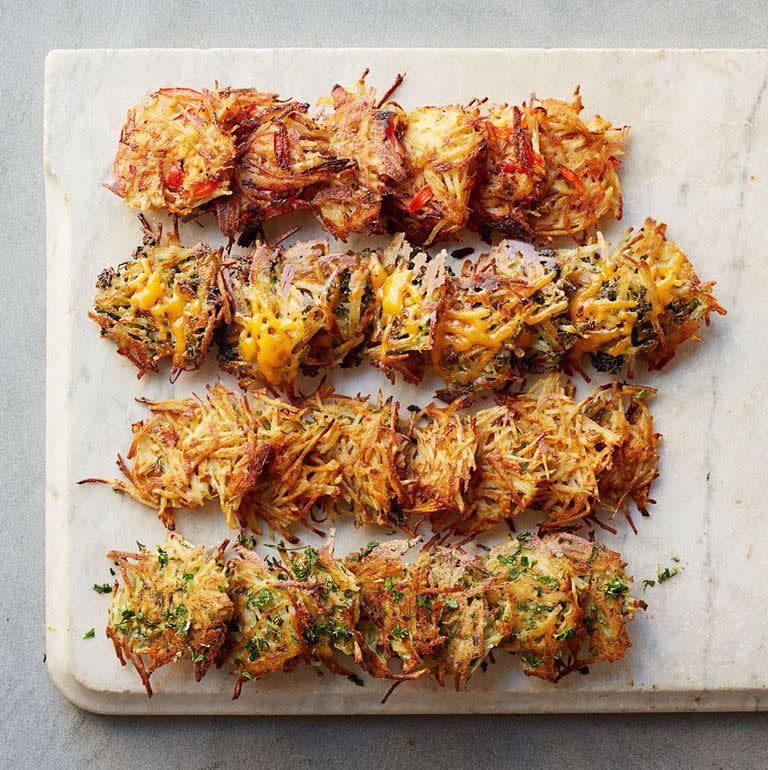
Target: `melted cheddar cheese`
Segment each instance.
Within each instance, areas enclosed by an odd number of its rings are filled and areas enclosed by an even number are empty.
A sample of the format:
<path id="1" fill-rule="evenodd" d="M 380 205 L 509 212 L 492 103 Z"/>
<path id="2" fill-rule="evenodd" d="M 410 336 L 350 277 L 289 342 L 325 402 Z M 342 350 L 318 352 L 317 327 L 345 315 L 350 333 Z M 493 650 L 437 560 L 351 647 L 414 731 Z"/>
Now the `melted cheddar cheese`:
<path id="1" fill-rule="evenodd" d="M 405 307 L 406 295 L 412 295 L 416 293 L 411 283 L 411 273 L 404 271 L 397 271 L 387 278 L 381 290 L 382 308 L 384 313 L 392 316 L 399 315 Z"/>
<path id="2" fill-rule="evenodd" d="M 284 366 L 292 355 L 296 343 L 304 334 L 304 321 L 300 318 L 280 318 L 270 309 L 264 306 L 259 299 L 254 297 L 249 300 L 251 305 L 251 317 L 244 320 L 243 327 L 239 336 L 239 348 L 242 359 L 250 363 L 256 363 L 260 371 L 271 384 L 280 385 L 285 378 Z"/>
<path id="3" fill-rule="evenodd" d="M 174 341 L 174 350 L 176 355 L 181 355 L 186 348 L 187 340 L 186 316 L 198 314 L 201 309 L 201 301 L 180 290 L 178 286 L 174 285 L 170 298 L 166 299 L 168 292 L 168 287 L 163 278 L 162 270 L 152 270 L 150 260 L 145 258 L 141 263 L 143 272 L 132 284 L 133 293 L 130 299 L 131 305 L 144 312 L 149 312 L 157 322 L 158 335 L 161 341 L 166 340 L 168 333 L 165 326 L 167 322 Z"/>
<path id="4" fill-rule="evenodd" d="M 504 342 L 515 334 L 518 330 L 518 325 L 508 323 L 494 327 L 494 319 L 489 317 L 487 306 L 478 308 L 457 309 L 451 308 L 447 310 L 439 326 L 439 336 L 445 341 L 446 345 L 452 347 L 455 351 L 462 352 L 470 351 L 478 347 L 496 350 L 500 348 Z"/>

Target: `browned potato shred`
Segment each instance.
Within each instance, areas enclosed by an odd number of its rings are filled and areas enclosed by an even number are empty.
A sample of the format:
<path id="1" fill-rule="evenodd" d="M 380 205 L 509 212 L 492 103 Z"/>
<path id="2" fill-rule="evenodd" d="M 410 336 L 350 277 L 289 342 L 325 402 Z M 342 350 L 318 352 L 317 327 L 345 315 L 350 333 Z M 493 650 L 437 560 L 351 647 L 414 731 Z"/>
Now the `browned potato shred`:
<path id="1" fill-rule="evenodd" d="M 367 72 L 349 89 L 336 84 L 312 116 L 306 104 L 252 89 L 195 90 L 186 88 L 162 89 L 129 111 L 114 166 L 114 181 L 109 188 L 139 210 L 162 209 L 185 216 L 205 208 L 214 210 L 223 234 L 246 245 L 252 243 L 265 221 L 303 207 L 314 211 L 325 228 L 341 241 L 362 230 L 405 232 L 414 243 L 427 244 L 447 239 L 466 226 L 490 238 L 491 234 L 543 241 L 565 234 L 583 243 L 603 217 L 622 218 L 621 190 L 617 174 L 628 128 L 616 128 L 598 116 L 586 122 L 581 119 L 582 104 L 578 87 L 571 102 L 533 97 L 521 106 L 488 105 L 481 99 L 465 105 L 423 106 L 406 113 L 396 102 L 378 100 L 376 91 L 365 82 Z"/>
<path id="2" fill-rule="evenodd" d="M 112 552 L 107 556 L 120 567 L 109 607 L 107 632 L 123 665 L 127 659 L 134 665 L 151 697 L 150 675 L 163 664 L 191 656 L 198 682 L 212 663 L 229 663 L 236 680 L 234 697 L 239 697 L 243 683 L 276 672 L 289 672 L 302 664 L 316 664 L 361 683 L 338 657 L 348 656 L 372 677 L 400 681 L 432 676 L 442 685 L 449 677 L 459 690 L 479 666 L 486 667 L 493 648 L 508 649 L 518 657 L 524 673 L 554 682 L 588 663 L 621 659 L 631 645 L 625 626 L 642 604 L 630 597 L 631 580 L 619 555 L 596 543 L 567 534 L 538 537 L 525 532 L 478 557 L 458 547 L 425 547 L 412 564 L 402 560 L 412 541 L 375 542 L 341 560 L 333 557 L 333 534 L 325 548 L 276 546 L 280 558 L 264 559 L 238 545 L 236 557 L 223 564 L 225 543 L 213 554 L 170 533 L 166 545 L 136 553 Z"/>
<path id="3" fill-rule="evenodd" d="M 138 248 L 130 260 L 120 265 L 117 270 L 109 268 L 100 273 L 97 284 L 99 291 L 89 316 L 100 325 L 102 335 L 114 341 L 120 354 L 124 355 L 139 369 L 139 378 L 148 371 L 157 372 L 161 360 L 170 358 L 173 372 L 196 369 L 204 362 L 213 337 L 214 330 L 220 323 L 224 306 L 220 270 L 221 249 L 215 251 L 203 243 L 191 248 L 182 248 L 175 237 L 169 236 L 165 245 L 159 244 L 160 238 L 149 233 L 144 246 Z"/>
<path id="4" fill-rule="evenodd" d="M 146 101 L 131 108 L 122 131 L 114 165 L 114 180 L 109 189 L 126 200 L 131 207 L 141 210 L 166 209 L 172 213 L 184 216 L 191 214 L 193 210 L 219 197 L 228 195 L 235 152 L 234 138 L 220 124 L 218 116 L 219 97 L 217 93 L 186 88 L 168 88 L 159 90 Z"/>
<path id="5" fill-rule="evenodd" d="M 648 491 L 658 472 L 657 435 L 645 401 L 655 390 L 616 384 L 601 387 L 580 403 L 573 399 L 573 387 L 559 375 L 548 375 L 530 391 L 520 395 L 499 397 L 499 405 L 462 418 L 455 413 L 455 404 L 445 409 L 426 409 L 429 428 L 414 431 L 415 452 L 412 463 L 414 512 L 429 518 L 434 529 L 443 529 L 452 520 L 451 528 L 460 535 L 473 535 L 528 510 L 541 511 L 544 528 L 567 527 L 601 511 L 629 513 L 628 504 L 632 499 L 641 513 L 647 513 Z"/>
<path id="6" fill-rule="evenodd" d="M 258 385 L 292 394 L 298 373 L 356 364 L 363 352 L 393 380 L 399 375 L 413 384 L 421 381 L 425 368 L 432 367 L 446 383 L 439 396 L 448 402 L 473 390 L 501 389 L 522 375 L 557 369 L 582 372 L 586 356 L 597 370 L 632 375 L 638 360 L 657 370 L 672 358 L 678 346 L 709 322 L 711 313 L 726 313 L 712 293 L 713 282 L 701 283 L 686 255 L 666 237 L 666 226 L 648 218 L 639 232 L 628 231 L 616 249 L 602 241 L 572 249 L 520 251 L 519 245 L 504 241 L 474 261 L 467 260 L 457 276 L 449 270 L 444 251 L 432 258 L 397 235 L 385 249 L 332 254 L 328 242 L 300 242 L 285 248 L 258 245 L 251 254 L 233 259 L 219 272 L 219 254 L 202 245 L 190 250 L 177 245 L 144 247 L 118 270 L 103 272 L 92 316 L 141 371 L 156 370 L 160 358 L 172 358 L 176 371 L 200 365 L 215 328 L 221 368 L 235 375 L 243 387 Z"/>
<path id="7" fill-rule="evenodd" d="M 195 508 L 217 499 L 230 527 L 259 532 L 259 520 L 293 541 L 292 530 L 299 524 L 311 528 L 315 514 L 352 516 L 356 524 L 399 528 L 407 531 L 428 519 L 435 530 L 448 529 L 462 535 L 478 533 L 528 510 L 541 511 L 544 527 L 569 526 L 600 513 L 628 513 L 631 500 L 646 514 L 649 488 L 657 474 L 658 440 L 645 400 L 654 390 L 624 385 L 603 386 L 581 402 L 573 400 L 573 388 L 559 375 L 550 375 L 529 393 L 500 397 L 498 405 L 469 416 L 458 412 L 459 402 L 443 409 L 431 405 L 404 425 L 399 419 L 397 402 L 343 397 L 324 390 L 292 406 L 259 392 L 238 396 L 219 384 L 209 388 L 208 398 L 147 403 L 153 417 L 133 424 L 134 440 L 126 460 L 118 459 L 125 479 L 112 482 L 115 489 L 158 511 L 161 519 L 172 528 L 175 508 Z"/>
<path id="8" fill-rule="evenodd" d="M 217 659 L 225 642 L 228 626 L 234 614 L 234 606 L 227 592 L 227 583 L 221 556 L 226 543 L 213 554 L 201 546 L 193 546 L 175 533 L 169 533 L 166 543 L 152 551 L 143 547 L 136 553 L 113 551 L 106 555 L 118 568 L 122 582 L 116 580 L 113 588 L 106 631 L 122 664 L 128 659 L 136 669 L 150 697 L 152 693 L 150 677 L 155 670 L 169 663 L 191 657 L 196 681 L 200 681 L 208 669 Z"/>

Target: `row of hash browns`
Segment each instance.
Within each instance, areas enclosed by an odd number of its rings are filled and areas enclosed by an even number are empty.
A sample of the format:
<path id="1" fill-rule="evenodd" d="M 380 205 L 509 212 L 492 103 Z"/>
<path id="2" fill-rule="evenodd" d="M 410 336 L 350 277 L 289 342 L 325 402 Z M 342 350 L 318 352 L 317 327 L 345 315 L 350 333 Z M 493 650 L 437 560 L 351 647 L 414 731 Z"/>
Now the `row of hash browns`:
<path id="1" fill-rule="evenodd" d="M 570 527 L 600 513 L 629 515 L 630 500 L 646 515 L 651 484 L 658 474 L 658 440 L 645 399 L 655 391 L 616 383 L 601 387 L 583 401 L 575 401 L 572 386 L 560 375 L 550 375 L 529 392 L 499 397 L 497 405 L 466 416 L 459 411 L 460 401 L 442 409 L 432 405 L 403 424 L 394 401 L 344 397 L 325 389 L 292 406 L 258 391 L 247 396 L 231 393 L 220 383 L 209 388 L 208 398 L 146 403 L 153 416 L 133 424 L 133 443 L 126 458 L 117 461 L 125 479 L 111 481 L 113 488 L 156 510 L 167 527 L 174 527 L 174 509 L 192 509 L 217 499 L 230 528 L 260 533 L 260 521 L 294 542 L 293 528 L 347 515 L 359 526 L 370 525 L 407 531 L 427 520 L 435 530 L 470 536 L 531 510 L 541 513 L 544 528 Z"/>
<path id="2" fill-rule="evenodd" d="M 428 245 L 470 227 L 490 239 L 491 234 L 540 241 L 567 234 L 582 243 L 603 217 L 621 218 L 622 208 L 618 170 L 628 128 L 617 128 L 598 116 L 584 123 L 578 87 L 571 102 L 533 97 L 520 107 L 474 100 L 469 105 L 425 106 L 407 112 L 389 99 L 394 88 L 381 100 L 365 80 L 367 72 L 349 89 L 336 84 L 312 116 L 307 104 L 252 89 L 195 90 L 187 88 L 163 88 L 130 109 L 121 135 L 110 189 L 140 211 L 163 209 L 183 217 L 212 210 L 224 235 L 250 245 L 266 220 L 300 209 L 311 209 L 334 237 L 345 241 L 352 232 L 405 232 L 413 242 Z"/>
<path id="3" fill-rule="evenodd" d="M 220 367 L 236 376 L 243 387 L 258 385 L 292 394 L 298 373 L 316 374 L 323 369 L 356 364 L 363 353 L 390 377 L 418 383 L 429 366 L 446 382 L 439 396 L 448 401 L 474 390 L 501 389 L 528 372 L 583 371 L 585 357 L 600 371 L 632 375 L 640 360 L 656 370 L 672 358 L 678 346 L 709 322 L 711 313 L 726 313 L 713 294 L 712 283 L 701 283 L 685 254 L 666 236 L 666 226 L 648 218 L 639 232 L 629 231 L 613 250 L 603 240 L 573 249 L 535 251 L 504 241 L 474 261 L 466 260 L 458 276 L 447 266 L 444 252 L 432 258 L 397 235 L 385 249 L 333 254 L 327 242 L 300 242 L 285 248 L 258 245 L 251 253 L 222 264 L 220 254 L 203 245 L 183 250 L 173 236 L 164 246 L 152 240 L 118 269 L 103 271 L 92 317 L 142 373 L 156 370 L 161 359 L 170 357 L 177 372 L 200 365 L 214 336 L 218 343 Z"/>
<path id="4" fill-rule="evenodd" d="M 413 542 L 373 543 L 341 560 L 333 557 L 333 535 L 322 549 L 277 547 L 278 557 L 264 558 L 238 545 L 236 557 L 224 562 L 225 541 L 215 552 L 191 544 L 172 532 L 164 545 L 134 553 L 112 551 L 107 556 L 118 568 L 109 607 L 107 630 L 121 663 L 131 662 L 151 697 L 150 675 L 159 668 L 180 659 L 190 659 L 198 682 L 212 664 L 221 666 L 229 660 L 236 682 L 234 697 L 239 697 L 243 683 L 302 665 L 320 665 L 334 673 L 353 677 L 338 655 L 349 657 L 373 677 L 402 681 L 431 675 L 442 685 L 449 677 L 459 690 L 479 666 L 485 666 L 495 647 L 516 654 L 526 674 L 555 682 L 568 673 L 591 662 L 620 660 L 631 645 L 625 626 L 642 604 L 630 597 L 630 578 L 619 555 L 598 544 L 567 534 L 535 536 L 525 532 L 478 557 L 458 548 L 425 546 L 412 564 L 401 559 Z"/>

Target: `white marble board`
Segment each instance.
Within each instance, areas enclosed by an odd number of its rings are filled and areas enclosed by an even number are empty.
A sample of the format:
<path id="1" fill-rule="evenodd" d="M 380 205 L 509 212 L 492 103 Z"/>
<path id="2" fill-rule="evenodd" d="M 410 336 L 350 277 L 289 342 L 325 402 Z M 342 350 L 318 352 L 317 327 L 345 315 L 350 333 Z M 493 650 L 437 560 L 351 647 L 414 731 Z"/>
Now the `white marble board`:
<path id="1" fill-rule="evenodd" d="M 55 51 L 46 62 L 45 167 L 48 217 L 47 418 L 47 659 L 52 678 L 69 698 L 88 710 L 116 713 L 413 713 L 759 709 L 767 706 L 768 615 L 761 601 L 768 591 L 768 522 L 766 501 L 768 401 L 768 258 L 761 226 L 768 207 L 768 51 L 512 50 L 234 50 Z M 115 453 L 128 449 L 130 423 L 146 415 L 134 397 L 179 397 L 200 391 L 218 375 L 213 364 L 170 385 L 167 375 L 136 380 L 135 371 L 87 318 L 97 272 L 127 258 L 140 239 L 134 213 L 99 184 L 107 179 L 126 108 L 160 86 L 255 86 L 314 103 L 336 82 L 351 83 L 366 66 L 382 92 L 398 72 L 408 73 L 397 99 L 405 106 L 462 101 L 481 95 L 517 103 L 532 93 L 565 98 L 580 83 L 587 110 L 632 127 L 623 170 L 624 220 L 604 229 L 611 241 L 649 214 L 669 224 L 669 234 L 691 258 L 702 279 L 717 279 L 716 295 L 729 310 L 660 373 L 639 372 L 635 380 L 660 388 L 652 406 L 663 440 L 660 478 L 652 490 L 657 503 L 635 537 L 622 520 L 615 536 L 602 532 L 601 540 L 625 554 L 639 594 L 650 606 L 629 627 L 634 645 L 622 663 L 593 666 L 590 676 L 574 675 L 555 685 L 522 676 L 512 656 L 504 654 L 460 694 L 425 681 L 401 687 L 385 705 L 379 704 L 388 684 L 367 679 L 365 687 L 307 669 L 248 684 L 239 701 L 231 701 L 232 676 L 213 670 L 197 685 L 183 663 L 159 671 L 153 678 L 156 696 L 148 701 L 135 671 L 121 669 L 103 632 L 107 600 L 90 589 L 109 578 L 106 551 L 162 542 L 166 533 L 153 512 L 100 486 L 75 486 L 78 478 L 115 475 Z M 210 509 L 180 515 L 179 531 L 191 540 L 213 544 L 229 534 L 220 515 Z M 367 365 L 333 378 L 345 392 L 393 388 Z M 684 569 L 678 577 L 643 594 L 638 584 L 677 555 Z M 427 403 L 435 382 L 394 388 L 402 404 Z M 345 553 L 374 535 L 340 523 L 338 549 Z M 208 221 L 204 230 L 190 223 L 181 232 L 186 241 L 222 241 Z M 303 238 L 319 233 L 309 218 L 299 216 Z M 90 627 L 98 629 L 94 639 L 82 639 Z"/>

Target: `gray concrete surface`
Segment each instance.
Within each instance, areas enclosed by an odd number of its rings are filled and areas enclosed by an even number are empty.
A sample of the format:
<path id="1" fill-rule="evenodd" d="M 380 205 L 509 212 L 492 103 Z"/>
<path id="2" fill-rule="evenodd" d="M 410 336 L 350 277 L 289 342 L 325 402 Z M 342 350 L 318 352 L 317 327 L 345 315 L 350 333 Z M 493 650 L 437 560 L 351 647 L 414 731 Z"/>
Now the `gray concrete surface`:
<path id="1" fill-rule="evenodd" d="M 64 700 L 49 681 L 44 664 L 43 562 L 44 404 L 44 204 L 41 155 L 43 61 L 51 48 L 122 47 L 321 45 L 655 47 L 762 47 L 768 43 L 768 4 L 763 0 L 688 2 L 556 2 L 519 3 L 424 0 L 314 3 L 309 0 L 168 3 L 157 0 L 28 1 L 20 4 L 4 0 L 0 8 L 0 223 L 4 253 L 0 260 L 0 379 L 3 400 L 0 424 L 0 517 L 0 768 L 228 767 L 498 767 L 515 766 L 735 768 L 768 767 L 768 716 L 755 714 L 638 716 L 396 718 L 124 719 L 83 714 Z"/>

